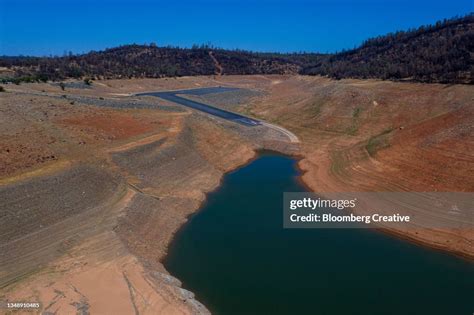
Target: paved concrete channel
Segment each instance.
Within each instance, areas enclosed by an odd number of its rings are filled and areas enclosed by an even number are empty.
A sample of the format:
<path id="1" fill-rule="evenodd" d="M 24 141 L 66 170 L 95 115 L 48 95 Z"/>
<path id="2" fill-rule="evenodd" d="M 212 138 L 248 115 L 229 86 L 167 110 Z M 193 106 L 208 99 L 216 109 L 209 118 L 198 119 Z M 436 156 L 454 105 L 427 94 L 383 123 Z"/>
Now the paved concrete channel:
<path id="1" fill-rule="evenodd" d="M 258 120 L 254 119 L 235 113 L 214 107 L 206 104 L 191 100 L 178 96 L 179 95 L 202 95 L 214 93 L 219 93 L 237 90 L 240 88 L 222 87 L 210 87 L 208 88 L 202 88 L 183 90 L 156 92 L 151 92 L 136 94 L 140 96 L 145 96 L 145 95 L 158 97 L 168 101 L 180 104 L 203 112 L 247 126 L 255 126 L 263 124 Z"/>

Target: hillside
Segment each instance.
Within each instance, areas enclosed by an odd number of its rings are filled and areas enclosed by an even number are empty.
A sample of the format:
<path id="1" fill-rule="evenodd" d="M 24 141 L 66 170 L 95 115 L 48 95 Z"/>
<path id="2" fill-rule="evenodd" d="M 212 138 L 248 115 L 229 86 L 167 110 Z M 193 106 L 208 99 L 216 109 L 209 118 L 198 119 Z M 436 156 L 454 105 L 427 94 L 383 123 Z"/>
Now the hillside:
<path id="1" fill-rule="evenodd" d="M 60 80 L 67 78 L 90 77 L 94 79 L 127 78 L 150 78 L 222 74 L 226 75 L 247 74 L 293 74 L 320 75 L 335 78 L 372 78 L 388 80 L 406 80 L 431 83 L 473 83 L 474 29 L 474 14 L 448 20 L 413 30 L 402 31 L 366 40 L 359 48 L 330 55 L 311 53 L 282 54 L 278 53 L 260 53 L 237 50 L 218 49 L 204 45 L 187 49 L 172 47 L 159 47 L 154 44 L 146 45 L 128 45 L 80 55 L 69 55 L 61 57 L 36 57 L 6 56 L 0 57 L 0 79 L 5 82 Z"/>
<path id="2" fill-rule="evenodd" d="M 78 78 L 86 76 L 99 79 L 106 78 L 151 78 L 202 75 L 212 75 L 218 73 L 216 60 L 222 68 L 222 74 L 230 75 L 241 74 L 296 74 L 306 64 L 319 61 L 323 55 L 315 54 L 275 54 L 257 53 L 235 50 L 215 49 L 207 46 L 195 47 L 188 49 L 169 47 L 158 47 L 154 44 L 148 45 L 137 45 L 133 44 L 113 48 L 98 52 L 93 51 L 82 55 L 72 55 L 60 57 L 0 57 L 0 67 L 14 69 L 17 77 L 30 77 L 34 80 L 58 80 L 66 78 Z"/>
<path id="3" fill-rule="evenodd" d="M 326 75 L 334 78 L 374 78 L 396 80 L 404 79 L 422 82 L 461 83 L 473 83 L 474 31 L 474 14 L 462 17 L 438 22 L 434 25 L 422 26 L 414 30 L 402 31 L 370 39 L 356 49 L 335 54 L 316 67 L 308 67 L 302 70 L 301 73 L 308 74 Z"/>

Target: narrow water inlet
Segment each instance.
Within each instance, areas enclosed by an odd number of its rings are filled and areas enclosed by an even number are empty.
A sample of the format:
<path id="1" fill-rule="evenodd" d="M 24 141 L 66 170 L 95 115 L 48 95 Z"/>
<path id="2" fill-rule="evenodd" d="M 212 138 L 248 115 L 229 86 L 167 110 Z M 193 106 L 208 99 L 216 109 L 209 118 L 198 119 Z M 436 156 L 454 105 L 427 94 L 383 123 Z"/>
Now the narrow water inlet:
<path id="1" fill-rule="evenodd" d="M 248 165 L 225 176 L 220 187 L 208 196 L 204 206 L 177 234 L 169 249 L 169 254 L 164 263 L 168 271 L 183 282 L 183 286 L 196 294 L 196 298 L 215 314 L 440 314 L 472 314 L 473 308 L 471 295 L 474 290 L 474 265 L 457 257 L 410 243 L 375 231 L 363 229 L 283 229 L 282 214 L 283 192 L 306 191 L 297 179 L 296 161 L 291 158 L 270 153 L 264 153 Z"/>

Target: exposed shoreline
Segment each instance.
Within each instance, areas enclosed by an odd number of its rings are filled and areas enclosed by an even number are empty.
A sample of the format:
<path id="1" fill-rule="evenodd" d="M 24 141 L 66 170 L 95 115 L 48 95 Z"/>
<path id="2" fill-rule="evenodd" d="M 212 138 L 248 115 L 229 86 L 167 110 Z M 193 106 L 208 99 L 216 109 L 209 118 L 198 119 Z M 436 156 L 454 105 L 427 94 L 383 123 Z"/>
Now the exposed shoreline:
<path id="1" fill-rule="evenodd" d="M 230 173 L 235 172 L 244 167 L 259 159 L 262 154 L 269 153 L 292 158 L 296 162 L 295 167 L 298 172 L 296 179 L 308 192 L 312 192 L 310 186 L 304 181 L 303 176 L 306 171 L 301 168 L 299 163 L 304 157 L 301 153 L 293 154 L 287 154 L 275 150 L 263 149 L 256 149 L 254 152 L 254 156 L 234 168 L 229 170 L 222 174 L 218 185 L 212 190 L 207 192 L 205 198 L 199 206 L 188 216 L 186 221 L 174 232 L 172 233 L 172 237 L 170 241 L 167 245 L 167 252 L 160 261 L 162 263 L 165 261 L 168 254 L 168 249 L 176 239 L 177 236 L 189 222 L 189 220 L 192 216 L 196 215 L 206 206 L 207 200 L 207 195 L 218 190 L 222 184 L 223 178 Z M 442 253 L 453 256 L 471 263 L 474 263 L 474 256 L 464 253 L 448 249 L 446 247 L 436 246 L 435 244 L 423 241 L 392 229 L 384 228 L 373 228 L 372 230 L 377 233 L 381 233 L 390 237 L 393 237 L 409 243 Z"/>
<path id="2" fill-rule="evenodd" d="M 385 234 L 420 246 L 448 254 L 452 255 L 470 262 L 474 263 L 474 255 L 467 253 L 454 250 L 431 243 L 406 234 L 395 229 L 384 228 L 380 227 L 381 228 L 372 228 L 377 232 Z M 308 184 L 304 181 L 303 176 L 306 171 L 300 167 L 299 160 L 300 162 L 303 158 L 298 155 L 297 156 L 299 159 L 296 165 L 297 169 L 300 174 L 297 178 L 298 182 L 307 189 L 308 192 L 313 192 Z"/>
<path id="3" fill-rule="evenodd" d="M 312 186 L 321 185 L 341 191 L 349 186 L 339 185 L 334 175 L 318 171 L 331 168 L 330 147 L 324 146 L 325 134 L 311 128 L 301 129 L 292 120 L 279 122 L 271 118 L 272 114 L 285 116 L 280 111 L 294 100 L 304 105 L 306 100 L 300 97 L 300 86 L 310 87 L 329 84 L 324 79 L 301 77 L 265 77 L 265 82 L 256 77 L 222 77 L 220 83 L 254 89 L 259 93 L 215 96 L 218 104 L 227 99 L 222 107 L 242 106 L 243 113 L 289 128 L 302 140 L 300 144 L 290 143 L 285 135 L 264 126 L 253 129 L 241 128 L 230 123 L 185 110 L 175 105 L 151 99 L 108 98 L 111 92 L 148 90 L 156 86 L 161 89 L 194 87 L 215 85 L 217 81 L 192 77 L 170 82 L 165 80 L 132 80 L 125 87 L 122 81 L 109 81 L 85 92 L 73 90 L 62 98 L 60 88 L 47 85 L 27 85 L 18 87 L 19 91 L 5 94 L 6 106 L 26 105 L 19 108 L 27 118 L 30 113 L 34 122 L 46 119 L 45 130 L 60 128 L 70 136 L 59 152 L 60 160 L 30 169 L 32 176 L 28 181 L 38 178 L 54 178 L 60 170 L 68 171 L 72 166 L 82 163 L 98 166 L 127 182 L 125 198 L 112 206 L 112 216 L 107 215 L 99 234 L 93 224 L 84 227 L 93 234 L 84 239 L 92 246 L 82 246 L 83 239 L 62 233 L 65 238 L 51 247 L 57 246 L 62 258 L 54 260 L 44 269 L 54 275 L 57 270 L 66 270 L 59 279 L 57 274 L 58 290 L 66 290 L 66 295 L 81 299 L 65 285 L 68 273 L 83 275 L 75 280 L 89 290 L 93 289 L 83 282 L 89 273 L 113 263 L 120 270 L 137 276 L 129 277 L 131 283 L 148 292 L 151 287 L 142 280 L 153 282 L 155 302 L 185 310 L 194 303 L 191 293 L 181 292 L 178 280 L 165 280 L 169 275 L 161 263 L 168 253 L 169 246 L 191 217 L 205 207 L 209 193 L 215 191 L 222 185 L 223 177 L 255 161 L 265 151 L 293 158 L 298 172 L 296 180 L 310 192 Z M 445 247 L 403 233 L 384 228 L 376 231 L 416 244 L 473 262 L 473 256 Z M 35 270 L 26 281 L 19 280 L 21 288 L 30 283 L 32 290 L 48 283 L 48 273 Z M 268 113 L 269 117 L 246 107 L 248 97 L 254 97 L 256 102 L 263 102 L 261 113 Z M 36 135 L 23 140 L 27 145 L 32 138 L 38 143 L 50 138 L 50 134 L 33 130 L 30 134 Z M 72 253 L 80 267 L 70 266 L 70 260 L 64 258 Z M 394 85 L 393 83 L 355 82 L 361 86 L 368 84 Z M 272 92 L 280 103 L 274 109 L 264 104 L 274 104 Z M 286 79 L 296 90 L 287 91 L 284 86 Z M 116 121 L 118 125 L 108 129 L 109 121 Z M 455 91 L 468 91 L 466 87 L 455 87 Z M 129 294 L 126 286 L 117 291 Z M 97 106 L 70 106 L 74 103 Z M 102 196 L 98 202 L 109 204 Z M 121 123 L 131 127 L 122 130 Z M 140 105 L 139 110 L 127 108 Z M 56 151 L 44 153 L 50 157 Z M 314 138 L 318 143 L 307 143 Z M 301 117 L 307 114 L 301 109 Z M 51 148 L 45 142 L 43 148 Z M 65 152 L 72 156 L 60 156 Z M 83 139 L 87 140 L 87 145 L 82 144 Z M 63 304 L 64 310 L 71 306 Z M 345 89 L 351 82 L 342 85 Z M 341 136 L 336 133 L 329 137 Z M 100 98 L 95 93 L 106 96 Z M 51 172 L 43 171 L 51 167 Z M 24 297 L 28 294 L 20 290 Z M 111 276 L 110 281 L 118 280 Z"/>
<path id="4" fill-rule="evenodd" d="M 223 178 L 229 174 L 238 170 L 250 164 L 261 157 L 261 155 L 267 153 L 289 157 L 295 160 L 295 167 L 298 172 L 296 179 L 308 192 L 313 192 L 308 184 L 304 181 L 303 176 L 306 171 L 301 168 L 299 163 L 304 157 L 301 153 L 293 154 L 286 154 L 278 151 L 267 149 L 256 149 L 254 152 L 254 156 L 238 166 L 223 173 L 217 186 L 213 190 L 206 192 L 206 197 L 199 206 L 188 216 L 186 221 L 173 233 L 171 241 L 167 245 L 167 249 L 175 240 L 176 236 L 184 227 L 188 222 L 189 218 L 195 215 L 205 207 L 207 202 L 207 194 L 217 191 L 222 184 Z M 448 249 L 416 238 L 393 229 L 385 228 L 372 228 L 378 233 L 382 233 L 391 237 L 394 237 L 404 241 L 436 251 L 451 255 L 469 262 L 474 263 L 474 256 L 466 253 Z M 163 262 L 166 258 L 167 253 L 160 261 Z"/>

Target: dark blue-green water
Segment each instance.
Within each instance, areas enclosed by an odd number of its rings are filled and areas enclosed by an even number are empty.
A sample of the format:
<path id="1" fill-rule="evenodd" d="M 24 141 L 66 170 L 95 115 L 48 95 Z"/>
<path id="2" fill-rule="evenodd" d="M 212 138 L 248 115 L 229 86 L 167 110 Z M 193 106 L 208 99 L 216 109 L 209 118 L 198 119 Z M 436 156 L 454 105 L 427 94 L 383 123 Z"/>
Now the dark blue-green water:
<path id="1" fill-rule="evenodd" d="M 209 195 L 207 203 L 180 231 L 171 245 L 165 265 L 171 274 L 182 280 L 184 287 L 194 292 L 198 300 L 204 303 L 215 315 L 244 314 L 345 314 L 416 314 L 471 315 L 474 311 L 474 264 L 459 258 L 394 238 L 373 230 L 359 229 L 282 229 L 282 192 L 306 191 L 297 181 L 298 174 L 294 159 L 267 153 L 248 165 L 225 176 L 221 187 Z"/>

